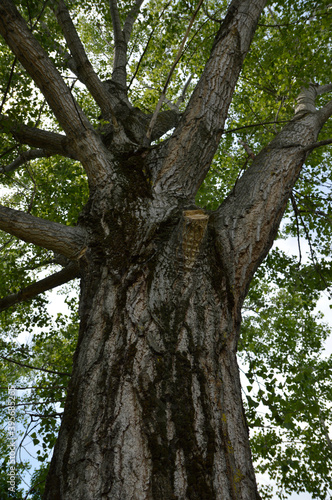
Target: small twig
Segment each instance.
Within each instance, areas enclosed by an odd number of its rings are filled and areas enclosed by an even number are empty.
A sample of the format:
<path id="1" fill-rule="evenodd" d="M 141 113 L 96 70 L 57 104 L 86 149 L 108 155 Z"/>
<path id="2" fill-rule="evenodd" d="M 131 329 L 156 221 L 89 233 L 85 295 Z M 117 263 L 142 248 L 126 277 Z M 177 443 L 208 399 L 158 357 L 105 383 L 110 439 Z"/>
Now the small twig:
<path id="1" fill-rule="evenodd" d="M 0 114 L 2 113 L 3 107 L 7 98 L 13 76 L 14 70 L 17 60 L 16 55 L 15 57 L 12 66 L 8 82 L 3 97 L 0 107 Z"/>
<path id="2" fill-rule="evenodd" d="M 35 389 L 46 389 L 46 386 L 27 386 L 21 387 L 15 386 L 15 390 L 21 390 L 23 391 Z M 58 385 L 51 385 L 52 389 L 66 389 L 66 386 Z M 8 385 L 6 386 L 0 386 L 0 390 L 6 390 L 8 389 Z"/>
<path id="3" fill-rule="evenodd" d="M 256 158 L 256 155 L 255 155 L 250 147 L 245 141 L 241 140 L 239 142 L 244 148 L 249 157 L 253 160 Z"/>
<path id="4" fill-rule="evenodd" d="M 280 104 L 276 114 L 275 121 L 275 123 L 274 128 L 276 134 L 277 132 L 277 126 L 279 114 L 281 110 L 284 103 L 285 98 L 286 97 L 282 96 Z"/>
<path id="5" fill-rule="evenodd" d="M 127 90 L 129 90 L 132 84 L 135 79 L 140 67 L 142 61 L 145 56 L 146 52 L 147 52 L 150 41 L 151 41 L 156 28 L 153 28 L 153 29 L 150 34 L 146 45 L 141 56 L 137 65 L 134 73 L 127 88 Z"/>
<path id="6" fill-rule="evenodd" d="M 35 490 L 36 486 L 40 485 L 41 484 L 45 483 L 45 479 L 42 480 L 38 482 L 33 484 L 33 485 L 27 492 L 25 498 L 24 496 L 24 500 L 27 500 L 28 499 L 28 495 L 34 490 Z"/>
<path id="7" fill-rule="evenodd" d="M 318 275 L 322 280 L 327 290 L 329 286 L 325 278 L 321 272 L 316 258 L 314 250 L 312 246 L 312 243 L 309 232 L 300 213 L 299 212 L 299 217 L 301 221 L 304 230 L 309 247 L 312 260 L 315 269 Z"/>
<path id="8" fill-rule="evenodd" d="M 299 212 L 294 195 L 291 192 L 291 200 L 294 212 L 296 218 L 297 234 L 297 240 L 298 244 L 299 256 L 298 269 L 300 265 L 302 260 L 301 246 L 300 241 L 300 236 L 299 219 L 298 221 L 299 216 Z"/>
<path id="9" fill-rule="evenodd" d="M 220 24 L 224 21 L 223 20 L 217 19 L 208 12 L 207 7 L 203 5 L 203 11 L 206 16 L 211 20 Z M 220 9 L 218 9 L 215 14 L 216 14 L 222 10 Z"/>
<path id="10" fill-rule="evenodd" d="M 16 239 L 13 237 L 12 237 L 4 243 L 0 248 L 0 252 L 4 249 Z"/>
<path id="11" fill-rule="evenodd" d="M 319 418 L 321 426 L 327 442 L 327 444 L 331 452 L 332 452 L 332 444 L 327 427 L 321 411 L 319 407 Z"/>
<path id="12" fill-rule="evenodd" d="M 30 169 L 30 168 L 25 169 L 27 170 L 28 174 L 32 181 L 33 185 L 33 190 L 31 196 L 26 213 L 30 213 L 33 207 L 33 204 L 34 200 L 37 190 L 37 185 L 35 180 Z"/>
<path id="13" fill-rule="evenodd" d="M 2 355 L 0 355 L 0 358 L 11 363 L 13 363 L 19 365 L 19 366 L 35 370 L 42 371 L 47 373 L 51 373 L 56 375 L 65 376 L 71 376 L 71 374 L 66 372 L 58 372 L 56 371 L 43 368 L 41 368 L 29 365 L 22 363 Z"/>
<path id="14" fill-rule="evenodd" d="M 185 84 L 182 92 L 181 95 L 178 99 L 175 104 L 178 110 L 183 101 L 184 101 L 187 90 L 192 80 L 193 76 L 194 75 L 190 75 Z"/>
<path id="15" fill-rule="evenodd" d="M 244 126 L 233 128 L 235 129 L 230 129 L 223 132 L 224 134 L 238 132 L 236 131 L 243 130 L 249 128 L 267 125 L 275 125 L 276 121 L 274 120 L 275 121 L 264 122 L 260 122 Z M 291 121 L 289 120 L 281 120 L 277 123 L 285 123 Z"/>
<path id="16" fill-rule="evenodd" d="M 43 111 L 46 104 L 46 100 L 44 99 L 41 106 L 34 126 L 36 129 L 39 125 L 41 120 L 41 116 Z"/>

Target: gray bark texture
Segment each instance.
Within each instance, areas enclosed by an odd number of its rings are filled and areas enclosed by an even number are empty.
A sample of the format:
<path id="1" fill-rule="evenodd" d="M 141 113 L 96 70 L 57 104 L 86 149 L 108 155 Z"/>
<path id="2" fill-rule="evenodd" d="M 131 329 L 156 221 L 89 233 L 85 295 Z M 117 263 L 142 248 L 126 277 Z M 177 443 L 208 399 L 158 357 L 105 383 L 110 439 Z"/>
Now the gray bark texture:
<path id="1" fill-rule="evenodd" d="M 58 149 L 81 161 L 90 182 L 90 197 L 75 228 L 63 227 L 4 208 L 0 208 L 0 227 L 25 240 L 40 245 L 47 232 L 47 246 L 77 263 L 81 278 L 80 331 L 62 424 L 46 485 L 44 500 L 255 500 L 259 498 L 252 464 L 246 420 L 243 409 L 236 354 L 241 318 L 241 307 L 253 275 L 271 247 L 288 199 L 310 148 L 324 122 L 332 112 L 330 104 L 318 112 L 304 91 L 300 111 L 284 129 L 254 160 L 223 204 L 214 212 L 207 212 L 194 205 L 194 197 L 209 168 L 223 131 L 228 109 L 244 58 L 249 49 L 265 0 L 233 0 L 218 32 L 206 68 L 182 116 L 174 110 L 160 114 L 151 137 L 156 138 L 175 126 L 172 136 L 157 146 L 146 146 L 146 134 L 151 117 L 131 106 L 124 87 L 126 46 L 132 25 L 142 2 L 137 0 L 122 29 L 116 0 L 109 1 L 115 36 L 115 63 L 113 80 L 102 85 L 86 57 L 64 2 L 52 2 L 80 75 L 100 106 L 102 114 L 111 116 L 110 124 L 99 134 L 94 131 L 50 61 L 26 27 L 10 0 L 3 0 L 0 5 L 0 33 L 43 92 L 67 136 L 52 135 L 51 153 Z M 14 132 L 24 140 L 26 134 L 32 146 L 44 148 L 43 133 L 31 139 L 32 130 L 16 126 Z"/>

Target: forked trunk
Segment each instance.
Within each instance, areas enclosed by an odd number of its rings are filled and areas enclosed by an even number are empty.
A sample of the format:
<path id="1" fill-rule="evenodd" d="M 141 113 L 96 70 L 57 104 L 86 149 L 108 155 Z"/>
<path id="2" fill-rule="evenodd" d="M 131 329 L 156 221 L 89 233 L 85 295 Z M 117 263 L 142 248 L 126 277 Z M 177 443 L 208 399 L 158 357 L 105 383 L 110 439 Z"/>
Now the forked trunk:
<path id="1" fill-rule="evenodd" d="M 72 67 L 100 108 L 104 124 L 97 132 L 77 103 L 58 70 L 39 43 L 11 0 L 1 0 L 0 5 L 0 34 L 44 95 L 65 135 L 47 132 L 0 117 L 0 127 L 24 144 L 42 149 L 30 150 L 8 166 L 8 171 L 32 158 L 59 154 L 80 161 L 88 177 L 91 198 L 75 228 L 45 220 L 0 206 L 0 228 L 28 242 L 46 247 L 74 261 L 74 272 L 79 267 L 81 276 L 80 333 L 63 420 L 45 489 L 45 500 L 150 500 L 187 499 L 254 500 L 258 497 L 251 459 L 236 358 L 241 306 L 253 275 L 271 247 L 291 192 L 309 151 L 314 148 L 320 129 L 332 113 L 332 100 L 316 113 L 315 96 L 331 90 L 331 85 L 319 86 L 312 84 L 300 94 L 295 117 L 253 160 L 252 164 L 236 183 L 230 195 L 214 213 L 207 214 L 192 203 L 209 169 L 221 137 L 236 84 L 266 0 L 232 0 L 216 35 L 209 58 L 184 112 L 161 111 L 151 132 L 151 117 L 129 104 L 126 86 L 126 47 L 142 0 L 136 0 L 122 26 L 116 0 L 110 2 L 114 36 L 113 80 L 107 84 L 101 82 L 88 59 L 64 1 L 51 2 L 71 54 Z M 173 133 L 165 141 L 156 141 L 174 128 Z"/>
<path id="2" fill-rule="evenodd" d="M 55 452 L 45 498 L 66 500 L 137 499 L 165 500 L 172 499 L 256 499 L 257 495 L 249 448 L 247 427 L 242 405 L 236 350 L 241 305 L 230 289 L 220 265 L 209 226 L 209 217 L 200 210 L 182 210 L 169 219 L 152 239 L 147 241 L 146 234 L 133 227 L 127 234 L 132 240 L 126 247 L 141 248 L 140 255 L 128 255 L 122 236 L 107 242 L 108 224 L 104 217 L 102 225 L 89 230 L 96 235 L 103 225 L 105 246 L 92 254 L 89 249 L 82 260 L 82 273 L 81 332 L 62 430 Z M 108 245 L 118 250 L 116 259 L 108 257 Z"/>

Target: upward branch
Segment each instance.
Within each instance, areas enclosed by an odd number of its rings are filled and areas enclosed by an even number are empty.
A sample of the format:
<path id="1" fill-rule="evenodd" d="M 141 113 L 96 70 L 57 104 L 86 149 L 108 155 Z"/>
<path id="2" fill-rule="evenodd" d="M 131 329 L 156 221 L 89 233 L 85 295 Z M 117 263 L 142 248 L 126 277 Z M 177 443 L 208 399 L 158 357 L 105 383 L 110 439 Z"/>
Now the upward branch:
<path id="1" fill-rule="evenodd" d="M 184 47 L 192 26 L 202 4 L 204 0 L 199 0 L 198 4 L 191 18 L 190 22 L 188 26 L 185 34 L 179 48 L 178 52 L 172 65 L 168 75 L 161 95 L 158 101 L 157 105 L 150 122 L 147 132 L 146 136 L 149 144 L 151 138 L 152 132 L 157 119 L 157 117 L 163 104 L 166 97 L 166 93 L 174 71 L 178 63 L 183 52 Z"/>
<path id="2" fill-rule="evenodd" d="M 144 0 L 136 0 L 132 8 L 129 12 L 124 23 L 123 31 L 122 29 L 117 0 L 109 0 L 113 28 L 114 40 L 114 56 L 112 80 L 120 85 L 124 89 L 126 89 L 127 85 L 126 81 L 127 49 L 128 42 L 132 31 L 133 25 L 137 17 L 140 7 Z"/>
<path id="3" fill-rule="evenodd" d="M 310 149 L 315 142 L 321 127 L 318 112 L 308 112 L 300 116 L 296 115 L 283 129 L 255 158 L 251 166 L 244 173 L 235 185 L 231 193 L 219 208 L 214 217 L 214 225 L 216 229 L 217 243 L 221 250 L 220 254 L 223 261 L 224 269 L 227 269 L 231 285 L 245 295 L 248 286 L 254 273 L 268 252 L 275 238 L 290 195 Z"/>
<path id="4" fill-rule="evenodd" d="M 108 117 L 110 116 L 114 118 L 111 105 L 110 95 L 94 70 L 86 54 L 82 43 L 78 35 L 67 8 L 63 0 L 59 0 L 55 11 L 57 19 L 68 44 L 69 49 L 76 64 L 77 70 L 80 76 L 80 80 L 84 83 L 94 99 L 102 111 L 103 116 Z"/>
<path id="5" fill-rule="evenodd" d="M 126 88 L 126 75 L 127 53 L 127 45 L 122 30 L 120 16 L 119 14 L 117 0 L 110 0 L 110 11 L 112 20 L 114 39 L 114 56 L 113 67 L 112 80 L 120 85 L 121 87 Z"/>
<path id="6" fill-rule="evenodd" d="M 16 293 L 8 295 L 4 298 L 0 298 L 0 311 L 4 310 L 18 303 L 26 301 L 35 297 L 39 294 L 57 287 L 70 281 L 79 276 L 79 267 L 77 262 L 71 262 L 66 268 L 37 282 L 32 284 Z"/>
<path id="7" fill-rule="evenodd" d="M 160 164 L 154 174 L 155 189 L 159 191 L 170 190 L 181 192 L 184 196 L 192 198 L 205 177 L 219 143 L 236 83 L 240 73 L 244 59 L 248 51 L 261 13 L 267 0 L 233 0 L 224 21 L 219 30 L 209 59 L 202 75 L 192 95 L 183 117 L 170 140 L 163 146 L 166 150 L 164 162 Z"/>
<path id="8" fill-rule="evenodd" d="M 42 92 L 71 143 L 72 148 L 85 169 L 89 179 L 90 186 L 94 187 L 98 181 L 103 181 L 111 173 L 110 156 L 97 133 L 93 129 L 91 125 L 73 97 L 70 90 L 66 85 L 58 71 L 44 50 L 33 36 L 24 20 L 10 0 L 0 0 L 0 33 L 4 38 L 8 45 Z"/>
<path id="9" fill-rule="evenodd" d="M 133 26 L 139 12 L 139 10 L 144 0 L 136 0 L 132 8 L 129 12 L 124 23 L 123 32 L 124 37 L 126 44 L 128 44 L 132 31 Z"/>
<path id="10" fill-rule="evenodd" d="M 80 227 L 71 227 L 58 223 L 46 220 L 15 210 L 0 205 L 0 229 L 27 242 L 37 245 L 63 255 L 72 260 L 78 259 L 85 248 L 85 233 Z"/>
<path id="11" fill-rule="evenodd" d="M 67 134 L 74 137 L 80 129 L 83 131 L 91 126 L 83 113 L 75 102 L 69 89 L 64 82 L 60 74 L 51 61 L 46 53 L 31 33 L 26 23 L 15 7 L 11 0 L 2 0 L 0 4 L 0 33 L 4 38 L 10 48 L 41 90 L 59 122 Z"/>

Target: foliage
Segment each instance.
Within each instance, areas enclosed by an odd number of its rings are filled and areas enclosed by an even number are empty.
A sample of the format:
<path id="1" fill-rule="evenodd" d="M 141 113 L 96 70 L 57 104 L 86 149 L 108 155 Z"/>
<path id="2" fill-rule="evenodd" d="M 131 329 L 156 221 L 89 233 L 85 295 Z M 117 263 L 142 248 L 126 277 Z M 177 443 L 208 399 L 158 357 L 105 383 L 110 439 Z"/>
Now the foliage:
<path id="1" fill-rule="evenodd" d="M 324 342 L 332 332 L 330 327 L 323 323 L 321 314 L 314 313 L 318 294 L 312 286 L 310 275 L 316 279 L 311 265 L 298 266 L 295 260 L 278 251 L 273 251 L 259 271 L 253 283 L 246 302 L 239 357 L 246 368 L 246 381 L 244 388 L 248 422 L 251 429 L 251 442 L 257 470 L 261 472 L 268 471 L 271 477 L 277 481 L 279 498 L 287 498 L 288 493 L 308 491 L 316 498 L 326 499 L 332 486 L 330 473 L 332 462 L 332 449 L 327 437 L 327 432 L 331 425 L 331 384 L 332 358 L 323 358 Z M 273 279 L 276 269 L 283 270 Z M 271 290 L 271 280 L 274 285 Z"/>
<path id="2" fill-rule="evenodd" d="M 314 310 L 321 291 L 328 292 L 332 279 L 332 270 L 330 261 L 332 208 L 331 191 L 332 165 L 329 148 L 319 148 L 309 156 L 293 193 L 293 202 L 288 205 L 281 235 L 306 238 L 310 245 L 310 258 L 297 260 L 276 249 L 271 252 L 254 279 L 246 302 L 239 356 L 246 371 L 245 402 L 254 456 L 259 471 L 266 472 L 277 482 L 280 499 L 292 492 L 309 491 L 316 498 L 326 499 L 332 488 L 331 476 L 332 454 L 326 435 L 331 424 L 331 358 L 323 357 L 324 341 L 331 332 Z M 236 181 L 258 153 L 293 115 L 295 101 L 301 87 L 311 81 L 323 84 L 330 83 L 331 37 L 331 7 L 328 1 L 301 0 L 295 3 L 289 0 L 270 1 L 261 19 L 249 54 L 245 62 L 229 113 L 226 129 L 210 170 L 197 196 L 197 204 L 214 211 L 236 185 Z M 1 359 L 1 399 L 3 411 L 0 416 L 3 429 L 6 425 L 6 392 L 9 383 L 25 388 L 20 393 L 16 416 L 25 434 L 33 441 L 41 467 L 32 477 L 31 499 L 40 499 L 47 461 L 56 436 L 78 330 L 76 285 L 73 289 L 63 288 L 69 312 L 52 317 L 48 309 L 48 298 L 43 295 L 2 312 L 0 316 L 1 355 L 19 364 Z M 171 65 L 196 4 L 193 0 L 147 0 L 142 6 L 129 45 L 128 81 L 131 102 L 145 111 L 153 112 L 163 88 Z M 1 174 L 2 203 L 46 219 L 74 225 L 89 195 L 85 174 L 77 162 L 55 156 L 36 160 L 17 170 Z M 0 151 L 1 166 L 5 167 L 28 148 L 14 139 L 9 130 L 16 120 L 32 127 L 40 126 L 56 132 L 60 130 L 41 94 L 13 56 L 4 42 L 0 40 L 0 66 L 1 112 L 7 116 Z M 168 89 L 165 110 L 180 97 L 186 82 L 190 85 L 181 106 L 187 104 L 192 88 L 202 71 L 227 4 L 208 0 L 197 16 L 184 51 Z M 97 107 L 91 97 L 68 69 L 67 51 L 62 34 L 46 2 L 39 0 L 17 1 L 17 6 L 71 88 L 74 96 L 96 128 L 100 126 Z M 0 233 L 0 296 L 16 292 L 43 276 L 59 269 L 52 253 Z M 108 1 L 72 0 L 67 4 L 74 15 L 74 22 L 89 56 L 102 80 L 110 79 L 114 47 Z M 132 2 L 121 0 L 119 4 L 121 19 L 125 19 Z M 326 123 L 319 139 L 332 137 L 332 123 Z M 1 434 L 0 460 L 6 459 L 5 435 Z M 318 98 L 318 105 L 323 106 L 328 96 Z M 3 470 L 0 477 L 0 488 L 4 488 Z M 32 370 L 24 365 L 55 372 Z"/>

